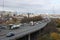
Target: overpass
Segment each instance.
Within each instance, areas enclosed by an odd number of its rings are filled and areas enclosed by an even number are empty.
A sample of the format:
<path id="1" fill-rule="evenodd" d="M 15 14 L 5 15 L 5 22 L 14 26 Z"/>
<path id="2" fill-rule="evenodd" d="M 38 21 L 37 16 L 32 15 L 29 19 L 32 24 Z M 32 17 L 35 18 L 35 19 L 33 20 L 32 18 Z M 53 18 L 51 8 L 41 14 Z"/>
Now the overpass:
<path id="1" fill-rule="evenodd" d="M 37 32 L 41 29 L 45 27 L 50 21 L 44 21 L 41 23 L 37 24 L 33 26 L 25 26 L 18 28 L 20 29 L 12 30 L 5 30 L 5 32 L 1 33 L 5 35 L 0 36 L 0 40 L 15 40 L 21 38 L 20 40 L 27 40 L 31 40 L 31 34 L 35 34 L 35 32 Z M 6 37 L 6 34 L 10 33 L 8 32 L 13 32 L 15 35 L 11 37 Z M 33 38 L 33 35 L 32 36 Z M 24 38 L 25 38 L 26 39 L 24 39 Z M 33 40 L 33 39 L 32 38 L 32 40 Z M 36 40 L 36 39 L 35 38 L 35 40 Z"/>

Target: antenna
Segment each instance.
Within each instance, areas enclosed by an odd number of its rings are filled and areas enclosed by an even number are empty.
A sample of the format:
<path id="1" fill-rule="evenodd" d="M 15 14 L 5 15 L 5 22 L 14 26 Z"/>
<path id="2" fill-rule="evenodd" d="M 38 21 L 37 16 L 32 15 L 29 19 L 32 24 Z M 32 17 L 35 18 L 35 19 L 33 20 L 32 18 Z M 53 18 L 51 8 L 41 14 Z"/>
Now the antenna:
<path id="1" fill-rule="evenodd" d="M 3 8 L 3 12 L 4 10 L 4 0 L 3 1 L 3 7 L 2 5 Z"/>

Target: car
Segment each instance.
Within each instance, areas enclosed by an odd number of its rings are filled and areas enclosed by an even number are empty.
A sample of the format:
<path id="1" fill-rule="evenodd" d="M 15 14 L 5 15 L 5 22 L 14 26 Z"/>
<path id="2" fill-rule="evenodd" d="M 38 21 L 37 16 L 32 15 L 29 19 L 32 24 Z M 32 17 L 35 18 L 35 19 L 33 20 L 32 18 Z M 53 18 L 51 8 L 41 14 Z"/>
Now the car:
<path id="1" fill-rule="evenodd" d="M 34 23 L 34 22 L 32 21 L 30 22 L 33 27 Z"/>
<path id="2" fill-rule="evenodd" d="M 7 37 L 11 37 L 15 35 L 14 33 L 10 32 L 5 36 Z"/>
<path id="3" fill-rule="evenodd" d="M 0 29 L 5 29 L 5 26 L 0 26 Z"/>
<path id="4" fill-rule="evenodd" d="M 43 22 L 40 22 L 42 21 L 38 22 L 40 24 Z"/>
<path id="5" fill-rule="evenodd" d="M 38 24 L 40 23 L 35 23 Z"/>

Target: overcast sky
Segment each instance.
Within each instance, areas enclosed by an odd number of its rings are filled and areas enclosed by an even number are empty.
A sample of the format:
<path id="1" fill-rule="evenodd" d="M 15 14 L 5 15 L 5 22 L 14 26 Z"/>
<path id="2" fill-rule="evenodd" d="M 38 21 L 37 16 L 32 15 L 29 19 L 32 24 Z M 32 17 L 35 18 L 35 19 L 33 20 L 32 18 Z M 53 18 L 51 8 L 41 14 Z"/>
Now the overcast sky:
<path id="1" fill-rule="evenodd" d="M 4 10 L 13 11 L 28 12 L 37 13 L 45 13 L 43 12 L 53 13 L 54 10 L 54 13 L 60 13 L 60 0 L 4 0 Z M 0 0 L 0 10 L 3 10 L 3 0 Z"/>

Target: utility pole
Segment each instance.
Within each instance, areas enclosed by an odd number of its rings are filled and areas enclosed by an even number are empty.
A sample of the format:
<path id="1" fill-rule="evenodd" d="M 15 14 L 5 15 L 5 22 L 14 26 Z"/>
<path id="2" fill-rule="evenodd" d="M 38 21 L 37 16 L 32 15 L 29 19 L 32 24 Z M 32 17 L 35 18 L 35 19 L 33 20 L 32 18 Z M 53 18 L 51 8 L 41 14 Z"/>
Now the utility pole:
<path id="1" fill-rule="evenodd" d="M 27 13 L 28 17 L 29 18 L 31 14 L 34 14 L 32 13 Z"/>
<path id="2" fill-rule="evenodd" d="M 30 14 L 33 14 L 31 13 L 26 14 L 28 15 L 28 16 L 28 24 L 30 19 L 29 18 L 30 18 Z M 34 24 L 34 22 L 32 21 L 30 21 L 33 26 Z"/>
<path id="3" fill-rule="evenodd" d="M 27 13 L 28 17 L 29 20 L 30 14 L 31 13 Z"/>
<path id="4" fill-rule="evenodd" d="M 29 24 L 29 21 L 30 13 L 27 13 L 27 16 L 28 20 L 27 20 Z"/>

